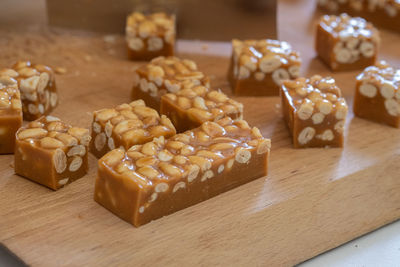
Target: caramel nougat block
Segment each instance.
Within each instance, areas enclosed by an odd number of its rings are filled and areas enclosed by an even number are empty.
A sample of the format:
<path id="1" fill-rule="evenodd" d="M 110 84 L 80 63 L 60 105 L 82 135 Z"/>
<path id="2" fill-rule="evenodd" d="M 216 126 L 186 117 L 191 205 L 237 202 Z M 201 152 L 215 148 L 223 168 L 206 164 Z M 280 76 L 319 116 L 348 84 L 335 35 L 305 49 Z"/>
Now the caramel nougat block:
<path id="1" fill-rule="evenodd" d="M 132 100 L 138 99 L 142 99 L 145 101 L 146 105 L 159 111 L 160 107 L 160 100 L 161 96 L 167 93 L 175 93 L 182 89 L 191 88 L 198 85 L 209 87 L 209 78 L 199 71 L 195 62 L 191 60 L 174 57 L 159 57 L 154 59 L 149 63 L 137 69 L 134 75 L 134 83 L 132 91 Z"/>
<path id="2" fill-rule="evenodd" d="M 234 120 L 242 119 L 243 109 L 243 104 L 240 103 L 228 97 L 220 91 L 214 90 L 210 90 L 203 86 L 197 86 L 193 88 L 181 90 L 174 94 L 170 93 L 163 96 L 162 95 L 160 113 L 169 117 L 176 128 L 178 133 L 198 127 L 203 123 L 207 121 L 215 121 L 227 116 L 231 117 Z"/>
<path id="3" fill-rule="evenodd" d="M 356 116 L 380 123 L 384 123 L 391 126 L 399 128 L 400 124 L 400 70 L 394 68 L 384 61 L 380 61 L 374 66 L 367 67 L 361 74 L 357 76 L 357 82 L 353 108 Z"/>
<path id="4" fill-rule="evenodd" d="M 334 71 L 345 71 L 365 68 L 370 65 L 374 64 L 377 57 L 378 48 L 380 41 L 379 32 L 372 24 L 359 17 L 351 17 L 345 13 L 339 16 L 331 15 L 326 15 L 321 18 L 317 27 L 316 40 L 315 44 L 318 55 L 326 65 L 327 65 Z"/>
<path id="5" fill-rule="evenodd" d="M 323 78 L 319 75 L 315 75 L 309 79 L 299 78 L 293 81 L 285 81 L 281 87 L 282 107 L 285 121 L 286 121 L 292 136 L 294 148 L 319 147 L 343 147 L 343 136 L 345 121 L 347 115 L 348 109 L 345 99 L 341 95 L 341 91 L 336 85 L 334 79 L 329 77 Z"/>
<path id="6" fill-rule="evenodd" d="M 26 120 L 31 121 L 48 114 L 55 108 L 58 102 L 58 97 L 56 89 L 54 74 L 53 70 L 47 66 L 39 64 L 32 64 L 28 61 L 19 61 L 10 69 L 3 69 L 0 71 L 0 75 L 4 74 L 9 76 L 18 81 L 18 89 L 20 90 L 22 103 L 23 117 Z"/>
<path id="7" fill-rule="evenodd" d="M 146 106 L 143 100 L 139 100 L 126 104 L 122 104 L 114 108 L 98 110 L 93 113 L 91 152 L 99 158 L 111 150 L 120 147 L 127 149 L 134 145 L 143 144 L 153 140 L 153 138 L 162 136 L 168 138 L 176 134 L 176 130 L 170 120 L 164 115 L 159 116 L 157 111 Z"/>
<path id="8" fill-rule="evenodd" d="M 150 60 L 155 57 L 160 56 L 174 56 L 174 51 L 176 30 L 175 29 L 175 15 L 168 15 L 164 13 L 154 13 L 149 15 L 145 15 L 138 12 L 134 12 L 127 17 L 126 26 L 126 38 L 128 49 L 128 55 L 131 60 Z"/>
<path id="9" fill-rule="evenodd" d="M 232 87 L 234 95 L 259 96 L 279 96 L 279 87 L 283 80 L 296 78 L 298 77 L 301 63 L 300 54 L 292 49 L 289 43 L 275 40 L 247 40 L 243 41 L 235 39 L 231 43 L 233 48 L 228 75 L 228 79 Z"/>
<path id="10" fill-rule="evenodd" d="M 15 139 L 15 134 L 22 124 L 22 108 L 21 104 L 20 93 L 18 87 L 17 81 L 8 75 L 7 71 L 3 70 L 0 73 L 0 154 L 5 154 L 14 153 Z"/>
<path id="11" fill-rule="evenodd" d="M 324 10 L 329 12 L 338 13 L 345 12 L 351 14 L 349 15 L 358 16 L 366 19 L 369 21 L 373 22 L 376 26 L 400 32 L 400 0 L 318 0 L 318 6 Z"/>
<path id="12" fill-rule="evenodd" d="M 200 127 L 182 134 L 178 134 L 168 140 L 161 137 L 143 145 L 132 146 L 127 152 L 123 149 L 116 149 L 108 153 L 99 160 L 99 169 L 95 187 L 95 200 L 113 213 L 135 226 L 139 226 L 166 215 L 208 199 L 250 181 L 266 175 L 271 141 L 263 137 L 257 128 L 252 128 L 243 120 L 234 122 L 228 116 L 216 122 L 206 122 Z"/>
<path id="13" fill-rule="evenodd" d="M 19 129 L 16 135 L 15 160 L 15 172 L 19 175 L 23 176 L 31 180 L 55 190 L 80 178 L 86 174 L 88 170 L 88 148 L 91 138 L 89 130 L 84 128 L 73 127 L 52 116 L 46 116 L 34 121 Z"/>

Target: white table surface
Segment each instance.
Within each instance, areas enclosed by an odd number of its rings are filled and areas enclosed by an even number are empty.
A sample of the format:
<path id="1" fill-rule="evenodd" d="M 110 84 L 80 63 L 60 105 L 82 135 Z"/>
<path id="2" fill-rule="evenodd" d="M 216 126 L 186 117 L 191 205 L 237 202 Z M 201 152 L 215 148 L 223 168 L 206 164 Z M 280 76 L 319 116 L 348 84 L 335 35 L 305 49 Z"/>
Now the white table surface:
<path id="1" fill-rule="evenodd" d="M 367 267 L 400 267 L 400 220 L 354 240 L 332 250 L 320 255 L 301 264 L 297 267 Z"/>

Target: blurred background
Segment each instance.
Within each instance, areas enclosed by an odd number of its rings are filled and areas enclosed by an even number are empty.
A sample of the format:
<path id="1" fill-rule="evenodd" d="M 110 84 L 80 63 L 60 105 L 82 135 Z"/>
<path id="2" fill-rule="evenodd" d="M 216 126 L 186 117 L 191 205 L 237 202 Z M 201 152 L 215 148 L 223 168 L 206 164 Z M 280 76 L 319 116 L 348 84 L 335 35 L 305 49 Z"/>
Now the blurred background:
<path id="1" fill-rule="evenodd" d="M 0 4 L 0 22 L 3 26 L 12 24 L 16 25 L 37 24 L 44 24 L 48 23 L 53 26 L 62 27 L 108 33 L 124 33 L 126 15 L 133 11 L 140 11 L 146 13 L 162 11 L 177 15 L 178 39 L 196 39 L 207 40 L 230 41 L 233 35 L 237 38 L 276 38 L 276 0 L 118 0 L 114 1 L 106 0 L 12 0 L 2 0 Z"/>

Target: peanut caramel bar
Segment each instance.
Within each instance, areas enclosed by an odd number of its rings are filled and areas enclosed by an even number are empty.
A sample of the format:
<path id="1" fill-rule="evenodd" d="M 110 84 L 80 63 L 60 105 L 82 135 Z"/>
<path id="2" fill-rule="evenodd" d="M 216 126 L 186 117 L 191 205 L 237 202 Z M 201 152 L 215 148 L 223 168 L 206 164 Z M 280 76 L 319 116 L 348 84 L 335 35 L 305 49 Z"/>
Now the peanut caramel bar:
<path id="1" fill-rule="evenodd" d="M 299 73 L 301 62 L 300 56 L 298 52 L 294 51 L 288 43 L 274 40 L 247 40 L 243 41 L 234 39 L 232 45 L 233 50 L 228 73 L 228 79 L 232 87 L 234 95 L 259 96 L 275 96 L 279 95 L 279 88 L 283 80 L 297 78 Z"/>
<path id="2" fill-rule="evenodd" d="M 156 13 L 148 15 L 147 16 L 138 12 L 134 12 L 127 17 L 126 28 L 126 38 L 128 49 L 128 55 L 131 60 L 149 60 L 158 56 L 173 56 L 174 52 L 175 38 L 175 15 L 168 15 L 164 13 Z"/>
<path id="3" fill-rule="evenodd" d="M 318 6 L 324 10 L 329 12 L 336 13 L 341 13 L 345 12 L 353 16 L 357 16 L 362 17 L 374 23 L 376 26 L 400 32 L 400 0 L 318 0 Z"/>
<path id="4" fill-rule="evenodd" d="M 137 69 L 134 75 L 134 83 L 132 91 L 132 100 L 141 99 L 145 101 L 146 105 L 159 111 L 160 107 L 160 102 L 161 96 L 167 93 L 175 93 L 182 89 L 191 88 L 198 85 L 209 87 L 209 78 L 199 71 L 195 62 L 191 60 L 174 57 L 159 57 L 154 59 L 149 63 Z"/>
<path id="5" fill-rule="evenodd" d="M 183 89 L 174 94 L 170 93 L 164 95 L 161 99 L 161 104 L 160 113 L 169 117 L 179 133 L 198 127 L 203 123 L 207 121 L 215 121 L 227 116 L 231 117 L 234 120 L 242 119 L 243 109 L 243 104 L 231 99 L 221 92 L 214 90 L 210 90 L 203 86 L 197 86 L 190 89 Z"/>
<path id="6" fill-rule="evenodd" d="M 399 128 L 400 124 L 400 70 L 394 68 L 384 61 L 380 61 L 374 66 L 367 67 L 357 78 L 356 91 L 354 101 L 354 112 L 356 116 L 380 123 L 384 123 L 391 126 Z"/>
<path id="7" fill-rule="evenodd" d="M 114 108 L 95 111 L 93 115 L 91 151 L 98 159 L 109 151 L 121 146 L 127 149 L 134 145 L 146 143 L 152 140 L 156 137 L 164 136 L 166 138 L 173 136 L 176 132 L 174 127 L 169 119 L 163 115 L 160 117 L 156 110 L 146 107 L 143 100 L 139 100 L 126 104 L 122 104 Z"/>
<path id="8" fill-rule="evenodd" d="M 315 75 L 309 79 L 301 78 L 291 81 L 285 81 L 281 87 L 282 107 L 284 118 L 292 135 L 294 148 L 319 147 L 343 147 L 343 136 L 345 121 L 348 109 L 345 99 L 341 95 L 341 91 L 336 85 L 334 79 L 329 77 L 323 78 L 319 75 Z"/>
<path id="9" fill-rule="evenodd" d="M 54 190 L 56 190 L 80 178 L 86 174 L 88 170 L 88 148 L 91 138 L 88 129 L 73 127 L 52 116 L 46 116 L 34 121 L 19 129 L 16 135 L 15 162 L 15 172 L 20 175 Z"/>
<path id="10" fill-rule="evenodd" d="M 116 149 L 108 153 L 99 160 L 99 169 L 95 187 L 95 200 L 116 215 L 137 227 L 164 216 L 198 203 L 260 177 L 267 175 L 268 158 L 271 144 L 270 140 L 263 137 L 257 128 L 251 128 L 244 120 L 233 122 L 228 116 L 217 122 L 206 122 L 200 127 L 182 134 L 178 134 L 168 140 L 161 137 L 143 145 L 132 146 L 127 152 L 123 149 Z"/>
<path id="11" fill-rule="evenodd" d="M 22 109 L 20 97 L 20 93 L 18 89 L 18 85 L 17 81 L 12 77 L 15 76 L 15 71 L 11 70 L 1 70 L 0 73 L 0 154 L 5 154 L 14 153 L 15 139 L 15 134 L 17 130 L 21 127 L 22 123 Z"/>
<path id="12" fill-rule="evenodd" d="M 23 119 L 30 121 L 37 119 L 42 116 L 50 113 L 56 106 L 58 102 L 58 97 L 56 89 L 54 74 L 53 70 L 47 66 L 39 64 L 32 64 L 28 61 L 19 61 L 10 69 L 4 69 L 0 71 L 0 74 L 5 73 L 17 81 L 21 95 L 23 115 Z"/>
<path id="13" fill-rule="evenodd" d="M 366 22 L 363 18 L 357 17 L 351 17 L 346 14 L 341 14 L 340 16 L 330 15 L 326 15 L 321 18 L 318 25 L 316 35 L 316 50 L 319 56 L 325 64 L 329 66 L 334 71 L 346 71 L 350 70 L 361 69 L 374 64 L 377 57 L 378 47 L 380 42 L 379 31 L 370 23 Z"/>

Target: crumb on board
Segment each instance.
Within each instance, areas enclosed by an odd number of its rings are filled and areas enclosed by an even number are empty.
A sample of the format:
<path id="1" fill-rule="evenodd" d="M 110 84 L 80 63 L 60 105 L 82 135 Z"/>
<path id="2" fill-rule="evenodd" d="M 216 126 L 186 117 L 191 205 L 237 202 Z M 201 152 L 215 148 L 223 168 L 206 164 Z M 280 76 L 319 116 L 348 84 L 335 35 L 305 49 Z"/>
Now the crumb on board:
<path id="1" fill-rule="evenodd" d="M 56 67 L 55 69 L 55 73 L 58 74 L 63 74 L 67 73 L 67 69 L 64 67 Z"/>
<path id="2" fill-rule="evenodd" d="M 87 54 L 85 55 L 84 56 L 84 60 L 88 62 L 92 61 L 92 56 L 91 56 Z"/>
<path id="3" fill-rule="evenodd" d="M 115 43 L 116 39 L 116 36 L 114 35 L 105 35 L 103 38 L 104 42 L 111 44 Z"/>

